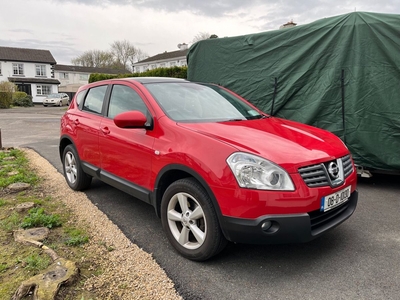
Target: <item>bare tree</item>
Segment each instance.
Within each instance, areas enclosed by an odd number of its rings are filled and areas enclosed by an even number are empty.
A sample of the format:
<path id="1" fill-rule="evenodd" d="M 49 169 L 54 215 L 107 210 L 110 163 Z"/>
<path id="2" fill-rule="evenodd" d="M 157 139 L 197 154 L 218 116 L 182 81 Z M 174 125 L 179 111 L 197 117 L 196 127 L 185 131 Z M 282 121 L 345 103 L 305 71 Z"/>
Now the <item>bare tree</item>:
<path id="1" fill-rule="evenodd" d="M 209 39 L 211 35 L 207 32 L 200 32 L 193 38 L 192 42 L 193 44 L 199 41 Z"/>
<path id="2" fill-rule="evenodd" d="M 136 61 L 133 62 L 135 62 L 143 60 L 149 57 L 149 55 L 141 50 L 142 49 L 137 49 L 136 57 Z"/>
<path id="3" fill-rule="evenodd" d="M 85 52 L 79 56 L 71 60 L 71 62 L 73 65 L 89 67 L 101 67 L 106 68 L 111 67 L 116 64 L 115 63 L 112 53 L 107 51 L 95 50 L 90 50 Z"/>
<path id="4" fill-rule="evenodd" d="M 128 71 L 133 71 L 133 63 L 144 59 L 149 56 L 141 50 L 137 48 L 127 40 L 121 41 L 114 41 L 111 45 L 110 51 L 92 50 L 86 51 L 81 55 L 71 60 L 72 65 L 91 67 L 98 67 L 118 69 L 124 69 Z"/>
<path id="5" fill-rule="evenodd" d="M 119 62 L 121 66 L 122 66 L 126 69 L 131 71 L 133 69 L 132 66 L 132 62 L 135 62 L 136 56 L 138 51 L 134 46 L 133 44 L 126 40 L 122 40 L 124 41 L 114 41 L 111 45 L 111 53 L 113 54 L 115 61 Z"/>

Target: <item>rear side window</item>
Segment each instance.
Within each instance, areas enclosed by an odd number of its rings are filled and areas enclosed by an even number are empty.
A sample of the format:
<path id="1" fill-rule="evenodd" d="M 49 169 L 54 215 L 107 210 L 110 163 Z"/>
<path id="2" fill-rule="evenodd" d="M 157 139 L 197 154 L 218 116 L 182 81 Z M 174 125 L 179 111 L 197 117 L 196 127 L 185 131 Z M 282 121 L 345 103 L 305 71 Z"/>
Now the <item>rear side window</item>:
<path id="1" fill-rule="evenodd" d="M 92 88 L 89 90 L 87 95 L 83 106 L 83 110 L 99 114 L 101 114 L 102 110 L 103 103 L 105 96 L 107 88 L 107 85 L 103 85 L 105 86 L 100 86 Z"/>
<path id="2" fill-rule="evenodd" d="M 87 91 L 86 90 L 79 92 L 76 96 L 76 103 L 78 107 L 79 107 Z"/>
<path id="3" fill-rule="evenodd" d="M 147 113 L 147 108 L 145 104 L 142 99 L 136 91 L 131 88 L 127 86 L 121 85 L 114 85 L 111 93 L 109 106 L 108 113 L 108 117 L 113 119 L 117 114 L 128 111 L 136 110 L 141 112 L 146 115 Z"/>

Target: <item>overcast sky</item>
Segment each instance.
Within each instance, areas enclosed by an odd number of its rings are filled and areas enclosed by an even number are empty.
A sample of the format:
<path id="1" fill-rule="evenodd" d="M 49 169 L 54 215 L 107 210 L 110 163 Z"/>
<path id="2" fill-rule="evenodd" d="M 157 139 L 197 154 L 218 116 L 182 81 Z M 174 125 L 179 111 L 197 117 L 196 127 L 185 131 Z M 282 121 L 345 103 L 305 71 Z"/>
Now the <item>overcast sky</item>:
<path id="1" fill-rule="evenodd" d="M 309 23 L 319 19 L 359 11 L 400 14 L 400 0 L 385 1 L 371 0 L 337 0 L 333 1 L 323 0 L 221 0 L 94 0 L 1 0 L 0 29 L 0 46 L 42 49 L 50 50 L 58 64 L 71 64 L 71 59 L 88 50 L 109 50 L 111 42 L 119 40 L 127 40 L 151 56 L 167 51 L 176 51 L 178 43 L 190 43 L 198 33 L 205 32 L 223 37 L 247 34 L 278 29 L 283 24 L 292 20 L 299 25 Z"/>

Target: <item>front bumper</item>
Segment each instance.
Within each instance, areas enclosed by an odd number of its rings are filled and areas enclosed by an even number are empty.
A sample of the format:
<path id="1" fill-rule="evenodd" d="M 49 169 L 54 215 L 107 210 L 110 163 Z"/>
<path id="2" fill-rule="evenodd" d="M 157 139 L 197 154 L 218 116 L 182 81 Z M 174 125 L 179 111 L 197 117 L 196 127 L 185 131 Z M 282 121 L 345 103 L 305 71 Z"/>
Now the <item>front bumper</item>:
<path id="1" fill-rule="evenodd" d="M 348 201 L 342 205 L 325 213 L 319 211 L 315 211 L 307 213 L 282 215 L 265 215 L 261 216 L 256 219 L 250 219 L 236 218 L 223 216 L 221 220 L 221 227 L 225 236 L 229 241 L 241 243 L 256 244 L 273 244 L 292 243 L 307 242 L 312 240 L 329 230 L 332 229 L 343 222 L 351 216 L 355 210 L 358 200 L 358 192 L 356 189 L 351 195 Z"/>

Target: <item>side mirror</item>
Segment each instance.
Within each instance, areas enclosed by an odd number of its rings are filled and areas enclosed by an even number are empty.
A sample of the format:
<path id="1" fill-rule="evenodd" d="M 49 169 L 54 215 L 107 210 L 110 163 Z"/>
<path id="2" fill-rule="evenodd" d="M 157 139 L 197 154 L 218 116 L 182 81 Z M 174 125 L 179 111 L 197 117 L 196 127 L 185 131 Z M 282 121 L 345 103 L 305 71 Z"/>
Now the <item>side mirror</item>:
<path id="1" fill-rule="evenodd" d="M 118 127 L 123 128 L 148 128 L 147 119 L 145 115 L 142 112 L 138 111 L 128 111 L 119 114 L 115 116 L 114 121 L 114 122 Z"/>

